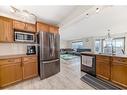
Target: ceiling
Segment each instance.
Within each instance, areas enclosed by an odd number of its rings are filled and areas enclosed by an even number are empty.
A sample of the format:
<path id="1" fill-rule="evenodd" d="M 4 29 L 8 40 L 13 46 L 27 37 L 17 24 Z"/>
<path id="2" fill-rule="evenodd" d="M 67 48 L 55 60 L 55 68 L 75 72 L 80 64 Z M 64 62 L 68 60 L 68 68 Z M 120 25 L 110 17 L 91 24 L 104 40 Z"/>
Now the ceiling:
<path id="1" fill-rule="evenodd" d="M 78 39 L 85 37 L 89 37 L 105 35 L 107 34 L 107 30 L 110 29 L 111 31 L 111 33 L 123 33 L 127 32 L 127 6 L 90 6 L 86 5 L 82 6 L 44 6 L 36 6 L 32 5 L 34 6 L 13 6 L 21 10 L 26 10 L 36 15 L 38 19 L 36 20 L 56 25 L 59 25 L 60 29 L 60 35 L 61 39 L 65 40 L 69 40 Z M 0 6 L 0 15 L 6 15 L 13 18 L 17 18 L 18 20 L 18 16 L 10 12 L 10 6 Z M 100 9 L 99 13 L 96 13 L 96 9 L 97 7 L 100 8 Z M 87 17 L 86 15 L 88 12 L 89 16 Z"/>
<path id="2" fill-rule="evenodd" d="M 69 14 L 75 10 L 78 6 L 36 6 L 32 5 L 34 6 L 13 6 L 16 8 L 20 10 L 26 10 L 30 12 L 31 13 L 35 14 L 37 16 L 37 20 L 40 21 L 41 21 L 52 24 L 57 25 L 63 21 Z M 15 14 L 12 14 L 10 11 L 10 6 L 0 6 L 0 12 L 4 12 L 2 13 L 7 14 L 13 17 L 15 17 Z"/>
<path id="3" fill-rule="evenodd" d="M 110 29 L 111 30 L 111 34 L 122 33 L 123 33 L 127 32 L 127 6 L 100 6 L 101 8 L 98 14 L 97 12 L 96 14 L 95 10 L 96 6 L 90 9 L 85 13 L 79 14 L 81 15 L 76 17 L 78 18 L 73 19 L 70 23 L 70 21 L 65 23 L 61 25 L 60 30 L 61 39 L 64 40 L 69 40 L 80 39 L 86 37 L 102 36 L 107 35 L 108 31 L 106 30 Z M 87 17 L 86 18 L 86 13 L 89 13 L 89 16 Z"/>

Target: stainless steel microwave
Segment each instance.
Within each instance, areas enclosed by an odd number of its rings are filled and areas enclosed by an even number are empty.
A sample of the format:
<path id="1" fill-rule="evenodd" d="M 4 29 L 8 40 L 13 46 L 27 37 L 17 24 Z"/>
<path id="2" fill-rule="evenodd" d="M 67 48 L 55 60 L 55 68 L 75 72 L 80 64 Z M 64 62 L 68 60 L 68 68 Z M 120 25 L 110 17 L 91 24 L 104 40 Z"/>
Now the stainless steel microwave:
<path id="1" fill-rule="evenodd" d="M 34 42 L 35 38 L 33 33 L 28 33 L 17 31 L 15 31 L 15 42 Z"/>

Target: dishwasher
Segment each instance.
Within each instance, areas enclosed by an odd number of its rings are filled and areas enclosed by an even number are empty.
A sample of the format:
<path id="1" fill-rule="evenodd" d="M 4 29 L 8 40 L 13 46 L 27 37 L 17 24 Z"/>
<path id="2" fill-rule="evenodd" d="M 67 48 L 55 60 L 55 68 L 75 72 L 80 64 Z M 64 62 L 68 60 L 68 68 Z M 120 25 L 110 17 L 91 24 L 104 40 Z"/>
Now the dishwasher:
<path id="1" fill-rule="evenodd" d="M 81 71 L 83 71 L 93 76 L 96 76 L 96 57 L 93 55 L 81 55 Z"/>

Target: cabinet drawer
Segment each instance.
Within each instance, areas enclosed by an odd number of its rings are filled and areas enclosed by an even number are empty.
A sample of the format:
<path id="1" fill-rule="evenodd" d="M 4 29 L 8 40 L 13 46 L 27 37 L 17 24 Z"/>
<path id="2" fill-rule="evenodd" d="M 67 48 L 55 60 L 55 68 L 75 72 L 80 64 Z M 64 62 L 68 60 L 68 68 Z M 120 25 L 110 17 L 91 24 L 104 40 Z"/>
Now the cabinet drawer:
<path id="1" fill-rule="evenodd" d="M 29 57 L 23 57 L 22 60 L 24 62 L 37 62 L 37 56 L 33 56 Z"/>
<path id="2" fill-rule="evenodd" d="M 110 58 L 107 56 L 96 56 L 96 60 L 108 60 L 108 62 Z"/>
<path id="3" fill-rule="evenodd" d="M 122 63 L 127 64 L 127 58 L 114 57 L 112 60 L 112 62 L 113 62 L 116 63 L 114 62 L 118 63 Z"/>
<path id="4" fill-rule="evenodd" d="M 4 59 L 0 60 L 0 65 L 4 65 L 12 63 L 21 63 L 21 58 L 11 58 L 7 59 Z"/>
<path id="5" fill-rule="evenodd" d="M 105 62 L 110 61 L 110 58 L 106 56 L 96 56 L 96 61 L 101 62 Z"/>

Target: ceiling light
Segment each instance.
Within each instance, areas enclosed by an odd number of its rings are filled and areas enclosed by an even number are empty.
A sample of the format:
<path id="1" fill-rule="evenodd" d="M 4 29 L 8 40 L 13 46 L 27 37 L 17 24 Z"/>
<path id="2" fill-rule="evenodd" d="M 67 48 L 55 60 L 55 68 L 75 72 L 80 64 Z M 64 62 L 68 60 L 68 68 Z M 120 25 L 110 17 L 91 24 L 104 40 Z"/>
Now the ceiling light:
<path id="1" fill-rule="evenodd" d="M 97 13 L 101 10 L 99 8 L 96 8 L 96 13 Z"/>
<path id="2" fill-rule="evenodd" d="M 87 17 L 90 15 L 87 13 L 86 16 Z"/>
<path id="3" fill-rule="evenodd" d="M 16 8 L 12 6 L 10 6 L 10 11 L 13 13 L 19 12 L 20 11 Z"/>

